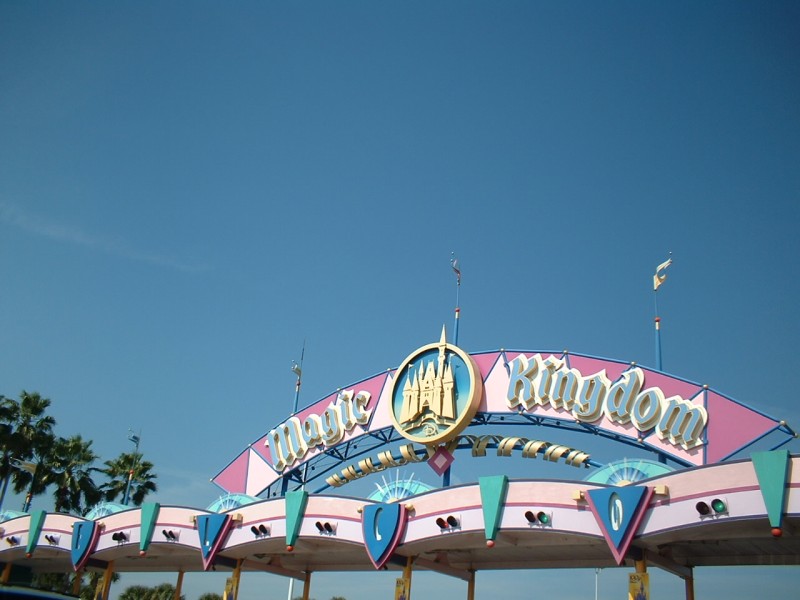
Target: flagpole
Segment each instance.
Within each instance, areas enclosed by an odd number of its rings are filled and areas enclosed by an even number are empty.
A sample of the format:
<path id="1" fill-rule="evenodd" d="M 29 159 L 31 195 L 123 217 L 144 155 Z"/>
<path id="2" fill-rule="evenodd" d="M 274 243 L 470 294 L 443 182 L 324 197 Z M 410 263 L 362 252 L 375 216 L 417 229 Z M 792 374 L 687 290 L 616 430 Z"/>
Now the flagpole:
<path id="1" fill-rule="evenodd" d="M 660 322 L 661 320 L 658 314 L 657 290 L 654 290 L 654 305 L 655 315 L 654 319 L 655 333 L 655 358 L 657 370 L 662 371 L 661 341 L 660 330 Z"/>
<path id="2" fill-rule="evenodd" d="M 456 293 L 456 300 L 454 324 L 454 345 L 458 344 L 460 309 L 459 295 L 461 282 L 461 272 L 458 260 L 453 252 L 451 252 L 451 267 L 456 275 L 457 280 Z"/>
<path id="3" fill-rule="evenodd" d="M 454 321 L 454 339 L 453 344 L 457 345 L 458 343 L 460 308 L 460 301 L 459 297 L 461 281 L 461 272 L 458 259 L 452 251 L 450 261 L 451 267 L 456 276 L 456 301 Z M 442 487 L 449 487 L 451 479 L 451 466 L 448 466 L 442 475 Z"/>
<path id="4" fill-rule="evenodd" d="M 659 264 L 653 277 L 654 304 L 655 348 L 655 360 L 657 370 L 662 371 L 661 332 L 660 324 L 661 320 L 659 313 L 657 297 L 659 287 L 663 284 L 667 277 L 665 270 L 672 264 L 672 254 L 670 251 L 669 258 L 664 262 Z"/>
<path id="5" fill-rule="evenodd" d="M 297 377 L 295 387 L 295 393 L 293 405 L 293 415 L 297 413 L 299 404 L 299 398 L 301 386 L 302 372 L 302 368 L 304 359 L 305 345 L 305 340 L 304 340 L 301 352 L 301 359 L 299 365 L 293 361 L 291 370 Z M 294 584 L 295 580 L 294 577 L 290 577 L 288 588 L 287 600 L 292 600 L 294 593 Z M 305 482 L 303 484 L 304 487 Z"/>
<path id="6" fill-rule="evenodd" d="M 293 361 L 291 369 L 293 373 L 297 376 L 295 388 L 295 393 L 293 407 L 293 415 L 297 412 L 299 404 L 299 397 L 301 385 L 302 371 L 302 367 L 304 358 L 305 344 L 305 340 L 304 340 L 301 352 L 301 359 L 299 365 Z"/>

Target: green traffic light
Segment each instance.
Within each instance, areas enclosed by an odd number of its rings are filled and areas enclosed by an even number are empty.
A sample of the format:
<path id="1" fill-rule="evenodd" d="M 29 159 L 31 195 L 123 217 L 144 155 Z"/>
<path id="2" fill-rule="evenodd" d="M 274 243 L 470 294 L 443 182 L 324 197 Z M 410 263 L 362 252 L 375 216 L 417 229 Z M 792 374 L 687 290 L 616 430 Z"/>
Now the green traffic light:
<path id="1" fill-rule="evenodd" d="M 540 523 L 544 525 L 546 525 L 550 523 L 550 517 L 547 513 L 543 512 L 538 512 L 537 514 L 537 518 Z"/>
<path id="2" fill-rule="evenodd" d="M 725 502 L 721 499 L 715 499 L 711 501 L 711 506 L 715 513 L 721 513 L 726 511 L 726 506 Z"/>

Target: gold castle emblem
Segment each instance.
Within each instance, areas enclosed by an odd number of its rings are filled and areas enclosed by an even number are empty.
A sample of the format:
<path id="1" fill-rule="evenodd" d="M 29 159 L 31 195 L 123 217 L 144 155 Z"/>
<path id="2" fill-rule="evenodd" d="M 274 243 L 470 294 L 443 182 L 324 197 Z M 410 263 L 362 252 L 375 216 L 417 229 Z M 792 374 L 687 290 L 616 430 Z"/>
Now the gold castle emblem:
<path id="1" fill-rule="evenodd" d="M 477 366 L 469 355 L 456 346 L 446 342 L 446 332 L 443 326 L 440 340 L 420 348 L 407 357 L 398 368 L 391 384 L 389 409 L 392 423 L 396 431 L 409 440 L 430 446 L 451 440 L 471 423 L 483 394 L 483 383 Z"/>
<path id="2" fill-rule="evenodd" d="M 423 421 L 430 419 L 441 425 L 448 425 L 454 423 L 456 419 L 456 392 L 452 366 L 447 359 L 445 334 L 443 330 L 441 339 L 438 345 L 438 356 L 436 361 L 429 361 L 426 365 L 422 363 L 414 374 L 414 363 L 408 364 L 408 375 L 403 390 L 403 401 L 399 420 L 403 428 L 411 428 L 419 426 Z"/>

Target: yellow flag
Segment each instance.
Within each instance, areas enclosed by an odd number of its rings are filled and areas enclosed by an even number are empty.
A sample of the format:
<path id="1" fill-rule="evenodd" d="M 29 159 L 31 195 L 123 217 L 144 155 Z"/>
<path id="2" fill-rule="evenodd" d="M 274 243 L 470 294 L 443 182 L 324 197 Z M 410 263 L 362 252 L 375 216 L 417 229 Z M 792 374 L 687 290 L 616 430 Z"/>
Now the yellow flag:
<path id="1" fill-rule="evenodd" d="M 658 291 L 657 290 L 661 284 L 662 285 L 666 278 L 667 277 L 665 272 L 666 268 L 670 266 L 672 262 L 671 256 L 668 260 L 662 263 L 657 267 L 655 275 L 653 277 L 653 281 L 654 291 Z"/>

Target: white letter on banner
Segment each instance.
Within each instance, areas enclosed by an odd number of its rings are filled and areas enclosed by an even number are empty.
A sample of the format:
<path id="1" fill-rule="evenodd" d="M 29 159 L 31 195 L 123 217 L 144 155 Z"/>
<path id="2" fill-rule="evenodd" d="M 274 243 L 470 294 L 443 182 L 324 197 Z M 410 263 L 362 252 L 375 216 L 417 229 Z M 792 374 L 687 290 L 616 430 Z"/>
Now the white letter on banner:
<path id="1" fill-rule="evenodd" d="M 604 411 L 606 415 L 611 421 L 615 421 L 621 423 L 626 423 L 630 421 L 630 412 L 634 401 L 642 385 L 644 377 L 643 373 L 640 369 L 636 368 L 623 373 L 620 380 L 611 385 L 606 400 Z"/>
<path id="2" fill-rule="evenodd" d="M 524 355 L 520 355 L 510 363 L 510 377 L 507 395 L 507 403 L 510 408 L 515 408 L 522 403 L 528 410 L 535 404 L 532 402 L 533 394 L 533 386 L 532 382 L 537 373 L 538 367 L 538 363 L 535 358 L 529 365 L 528 360 Z"/>
<path id="3" fill-rule="evenodd" d="M 672 444 L 679 444 L 686 450 L 702 444 L 701 434 L 707 423 L 707 411 L 701 406 L 696 406 L 690 401 L 675 396 L 665 400 L 661 421 L 656 426 L 656 433 L 661 440 L 667 438 Z"/>
<path id="4" fill-rule="evenodd" d="M 574 407 L 572 413 L 578 420 L 586 422 L 592 422 L 597 420 L 601 417 L 606 395 L 611 383 L 607 377 L 604 369 L 590 377 L 583 377 L 580 384 L 578 395 L 578 402 Z"/>
<path id="5" fill-rule="evenodd" d="M 660 389 L 654 387 L 646 390 L 638 395 L 633 405 L 631 412 L 631 421 L 637 429 L 643 432 L 648 430 L 655 426 L 661 416 L 661 410 L 665 400 L 663 393 Z"/>

